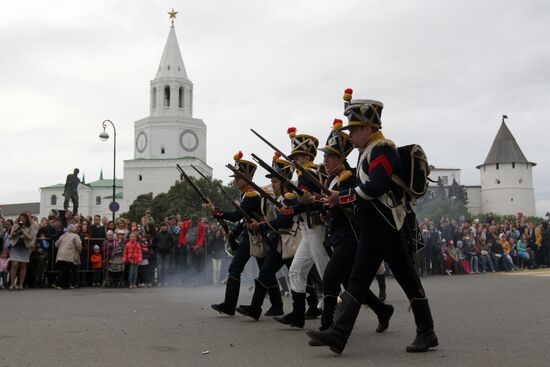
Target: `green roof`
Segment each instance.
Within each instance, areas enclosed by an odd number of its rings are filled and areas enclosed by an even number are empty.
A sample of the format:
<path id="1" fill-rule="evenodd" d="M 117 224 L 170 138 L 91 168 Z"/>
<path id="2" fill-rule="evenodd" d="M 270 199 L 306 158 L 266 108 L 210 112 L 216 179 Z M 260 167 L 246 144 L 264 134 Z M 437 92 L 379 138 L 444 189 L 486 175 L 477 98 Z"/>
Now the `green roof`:
<path id="1" fill-rule="evenodd" d="M 87 184 L 91 187 L 112 187 L 113 185 L 113 180 L 111 179 L 105 179 L 101 180 L 94 181 Z M 123 187 L 123 179 L 116 179 L 115 186 L 116 187 Z"/>
<path id="2" fill-rule="evenodd" d="M 111 179 L 102 179 L 95 181 L 86 184 L 84 184 L 93 188 L 112 188 L 113 184 L 113 180 Z M 64 184 L 59 183 L 61 184 L 57 184 L 49 186 L 41 187 L 41 189 L 57 189 L 61 188 L 62 189 L 64 188 Z M 123 179 L 116 179 L 115 187 L 122 188 L 123 186 Z"/>

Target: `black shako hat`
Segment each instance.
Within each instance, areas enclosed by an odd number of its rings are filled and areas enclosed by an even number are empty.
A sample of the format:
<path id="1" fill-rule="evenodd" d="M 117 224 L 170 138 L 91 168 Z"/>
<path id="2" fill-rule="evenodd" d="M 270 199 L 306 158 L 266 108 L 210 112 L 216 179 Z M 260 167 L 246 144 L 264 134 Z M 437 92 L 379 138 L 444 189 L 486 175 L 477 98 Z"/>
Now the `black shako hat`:
<path id="1" fill-rule="evenodd" d="M 383 103 L 377 100 L 365 99 L 352 99 L 353 90 L 349 88 L 345 90 L 343 98 L 345 102 L 344 114 L 348 119 L 348 124 L 341 129 L 346 130 L 353 126 L 371 126 L 380 129 L 382 128 L 381 121 L 381 116 L 383 107 Z"/>
<path id="2" fill-rule="evenodd" d="M 310 135 L 304 134 L 297 134 L 297 130 L 294 126 L 287 129 L 287 133 L 291 140 L 291 154 L 288 156 L 292 159 L 294 159 L 296 154 L 305 154 L 310 156 L 312 160 L 316 157 L 317 149 L 319 142 L 317 138 Z"/>
<path id="3" fill-rule="evenodd" d="M 283 176 L 289 180 L 291 180 L 293 175 L 294 169 L 293 164 L 288 161 L 280 158 L 281 154 L 277 152 L 276 152 L 273 157 L 272 163 L 272 167 L 275 171 Z M 268 178 L 272 178 L 274 176 L 273 175 L 269 173 L 264 177 Z"/>
<path id="4" fill-rule="evenodd" d="M 251 180 L 252 180 L 255 172 L 257 168 L 257 165 L 253 162 L 246 160 L 242 159 L 243 155 L 242 151 L 238 151 L 233 157 L 235 161 L 234 167 L 240 172 L 244 174 L 245 176 Z M 235 177 L 235 174 L 231 175 L 229 176 L 231 177 Z"/>
<path id="5" fill-rule="evenodd" d="M 348 134 L 342 130 L 343 125 L 342 120 L 338 119 L 334 119 L 333 123 L 333 127 L 328 137 L 324 148 L 320 148 L 319 150 L 325 153 L 338 155 L 338 156 L 346 158 L 350 153 L 353 149 L 353 145 L 350 139 Z"/>

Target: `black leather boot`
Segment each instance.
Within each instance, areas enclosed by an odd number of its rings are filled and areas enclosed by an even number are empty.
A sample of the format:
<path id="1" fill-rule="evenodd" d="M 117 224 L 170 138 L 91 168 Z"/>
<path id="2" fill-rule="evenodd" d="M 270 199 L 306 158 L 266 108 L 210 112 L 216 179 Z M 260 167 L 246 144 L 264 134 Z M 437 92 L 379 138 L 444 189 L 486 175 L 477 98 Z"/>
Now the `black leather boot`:
<path id="1" fill-rule="evenodd" d="M 308 331 L 307 335 L 311 338 L 313 342 L 328 346 L 330 350 L 337 354 L 341 354 L 344 349 L 359 312 L 361 304 L 354 299 L 349 293 L 345 292 L 340 295 L 342 302 L 336 307 L 333 324 L 328 330 L 322 331 Z"/>
<path id="2" fill-rule="evenodd" d="M 412 344 L 411 344 L 406 347 L 406 351 L 411 353 L 424 352 L 431 348 L 438 346 L 438 340 L 433 327 L 433 321 L 428 301 L 427 299 L 413 299 L 411 302 L 411 308 L 413 312 L 417 329 L 415 339 Z"/>
<path id="3" fill-rule="evenodd" d="M 319 317 L 322 313 L 322 312 L 317 306 L 319 302 L 319 301 L 316 288 L 312 285 L 307 285 L 306 288 L 306 293 L 308 294 L 307 299 L 308 309 L 305 313 L 305 319 L 315 319 Z"/>
<path id="4" fill-rule="evenodd" d="M 278 284 L 268 288 L 267 291 L 271 304 L 270 310 L 266 311 L 265 316 L 279 316 L 284 315 L 283 305 L 281 293 Z"/>
<path id="5" fill-rule="evenodd" d="M 275 320 L 283 324 L 293 327 L 303 328 L 305 323 L 305 301 L 306 293 L 299 293 L 292 291 L 293 307 L 292 312 L 281 317 L 274 317 Z"/>
<path id="6" fill-rule="evenodd" d="M 328 296 L 328 295 L 323 298 L 323 306 L 321 318 L 321 322 L 320 329 L 321 331 L 326 330 L 332 325 L 334 317 L 334 312 L 336 307 L 338 296 Z"/>
<path id="7" fill-rule="evenodd" d="M 224 303 L 216 304 L 211 305 L 212 309 L 218 312 L 232 316 L 234 316 L 235 312 L 235 308 L 238 300 L 240 288 L 240 280 L 232 277 L 229 277 L 226 284 L 226 290 Z"/>
<path id="8" fill-rule="evenodd" d="M 261 307 L 263 303 L 265 296 L 267 292 L 267 288 L 265 287 L 256 279 L 255 284 L 254 292 L 252 298 L 251 305 L 241 305 L 235 309 L 239 313 L 252 318 L 258 321 L 261 315 L 262 309 Z"/>
<path id="9" fill-rule="evenodd" d="M 329 296 L 325 295 L 323 299 L 323 306 L 321 318 L 321 324 L 319 328 L 320 331 L 324 331 L 328 329 L 332 325 L 334 316 L 334 312 L 336 307 L 337 301 L 337 296 Z M 311 346 L 321 346 L 324 344 L 317 342 L 313 339 L 310 339 L 309 344 Z"/>
<path id="10" fill-rule="evenodd" d="M 370 307 L 373 312 L 377 315 L 379 323 L 375 331 L 378 333 L 384 332 L 389 326 L 389 322 L 392 315 L 394 311 L 394 307 L 391 305 L 383 303 L 369 288 L 362 302 Z"/>
<path id="11" fill-rule="evenodd" d="M 379 289 L 379 293 L 378 297 L 381 302 L 384 302 L 386 299 L 386 288 L 385 275 L 376 275 L 376 278 L 378 283 Z"/>

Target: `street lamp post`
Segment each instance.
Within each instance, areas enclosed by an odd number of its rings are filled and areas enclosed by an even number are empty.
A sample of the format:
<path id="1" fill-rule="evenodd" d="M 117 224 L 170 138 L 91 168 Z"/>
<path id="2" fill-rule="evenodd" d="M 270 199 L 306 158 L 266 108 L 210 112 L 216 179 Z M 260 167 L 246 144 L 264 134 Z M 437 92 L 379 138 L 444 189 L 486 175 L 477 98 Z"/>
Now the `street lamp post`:
<path id="1" fill-rule="evenodd" d="M 99 135 L 100 141 L 106 141 L 109 139 L 109 135 L 106 130 L 108 121 L 111 125 L 114 132 L 113 139 L 114 143 L 113 148 L 114 146 L 113 157 L 113 172 L 112 199 L 112 203 L 116 202 L 115 201 L 116 179 L 116 129 L 114 123 L 110 120 L 107 119 L 102 122 L 103 131 Z M 110 208 L 112 212 L 112 218 L 113 224 L 115 221 L 115 212 L 114 208 Z"/>

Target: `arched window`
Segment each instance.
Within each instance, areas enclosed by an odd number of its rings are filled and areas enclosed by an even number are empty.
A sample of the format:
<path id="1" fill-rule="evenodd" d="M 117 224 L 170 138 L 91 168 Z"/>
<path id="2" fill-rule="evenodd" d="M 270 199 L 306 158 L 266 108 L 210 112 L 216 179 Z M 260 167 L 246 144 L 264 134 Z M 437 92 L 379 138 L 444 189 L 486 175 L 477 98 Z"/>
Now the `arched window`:
<path id="1" fill-rule="evenodd" d="M 183 87 L 180 87 L 179 90 L 178 102 L 178 106 L 179 108 L 183 108 L 184 106 L 184 91 Z"/>
<path id="2" fill-rule="evenodd" d="M 165 154 L 165 148 L 163 145 L 161 148 L 161 154 Z"/>
<path id="3" fill-rule="evenodd" d="M 170 87 L 168 86 L 167 85 L 164 89 L 164 107 L 169 107 L 170 105 Z"/>
<path id="4" fill-rule="evenodd" d="M 157 92 L 156 88 L 154 88 L 152 89 L 151 102 L 151 108 L 154 109 L 156 108 L 157 102 L 156 103 L 157 97 Z"/>
<path id="5" fill-rule="evenodd" d="M 50 201 L 52 206 L 58 205 L 57 204 L 57 197 L 54 193 L 53 195 L 51 195 Z"/>

